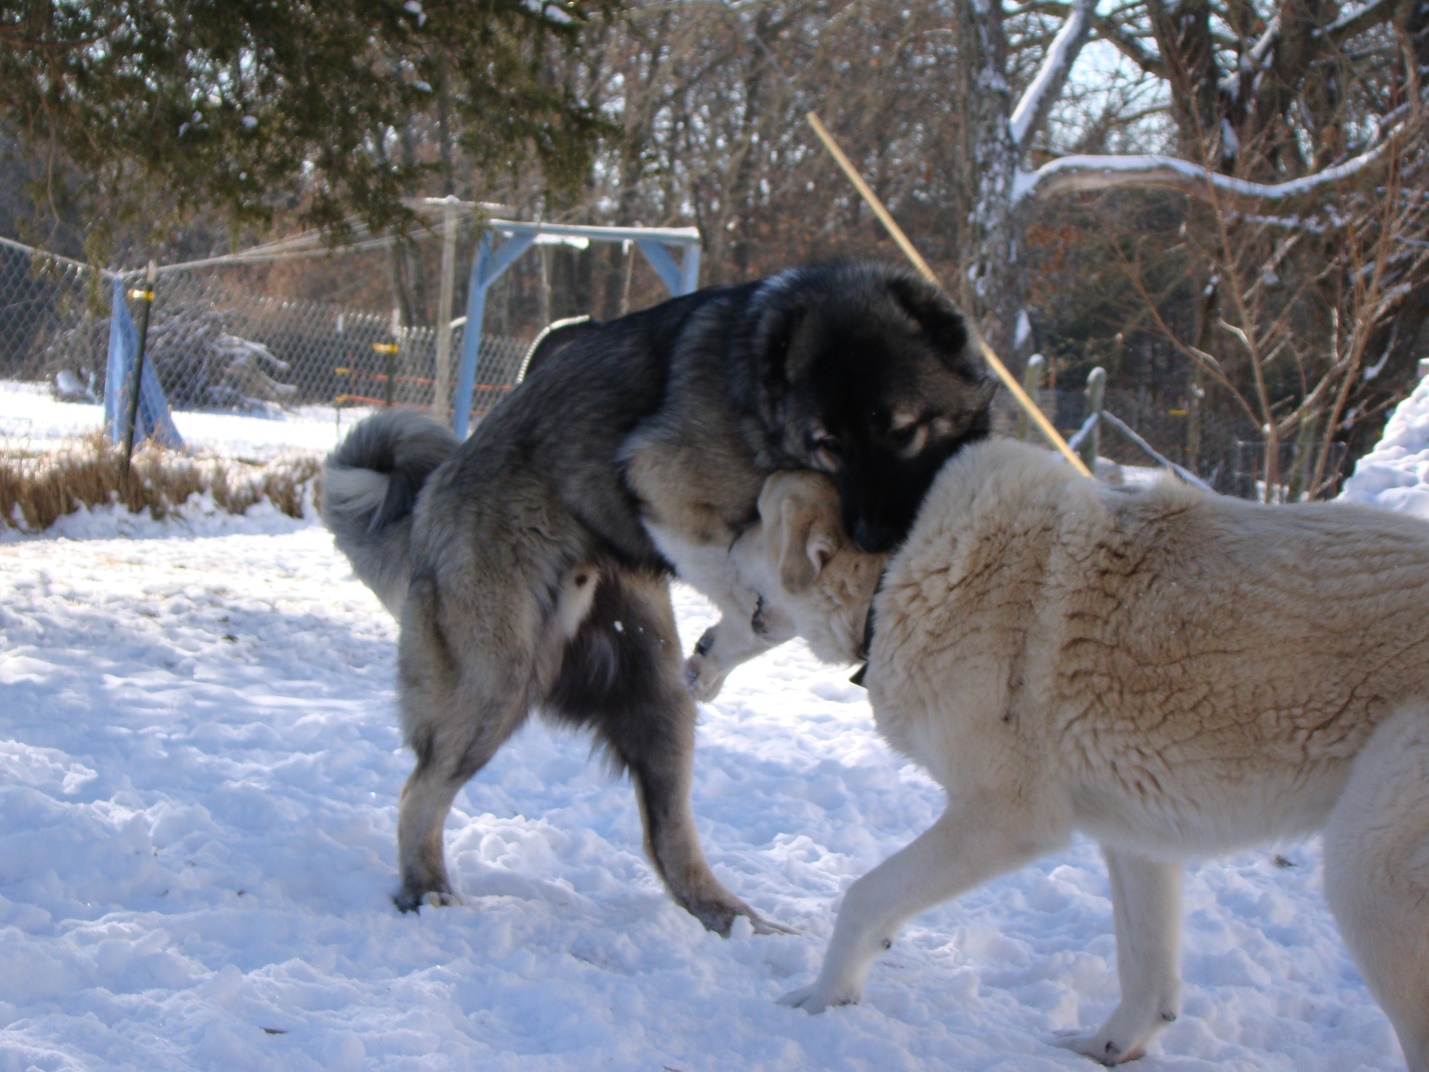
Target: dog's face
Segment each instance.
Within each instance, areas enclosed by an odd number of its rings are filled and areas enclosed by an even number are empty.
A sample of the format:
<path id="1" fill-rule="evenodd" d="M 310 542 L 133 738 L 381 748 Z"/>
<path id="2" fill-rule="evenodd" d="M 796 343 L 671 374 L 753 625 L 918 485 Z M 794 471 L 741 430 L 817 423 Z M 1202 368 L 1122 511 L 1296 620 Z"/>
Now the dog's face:
<path id="1" fill-rule="evenodd" d="M 965 444 L 984 438 L 990 427 L 989 407 L 996 386 L 969 350 L 969 336 L 962 317 L 943 294 L 919 278 L 879 266 L 852 263 L 817 270 L 769 298 L 754 346 L 761 379 L 761 418 L 782 463 L 827 472 L 839 489 L 844 527 L 863 551 L 888 551 L 906 536 L 927 488 L 944 462 Z"/>
<path id="2" fill-rule="evenodd" d="M 820 473 L 796 469 L 774 474 L 767 480 L 759 500 L 764 552 L 771 581 L 760 600 L 792 622 L 793 630 L 804 637 L 817 656 L 830 662 L 854 662 L 867 656 L 864 648 L 869 607 L 888 555 L 860 552 L 846 537 L 840 521 L 840 495 L 831 481 Z"/>

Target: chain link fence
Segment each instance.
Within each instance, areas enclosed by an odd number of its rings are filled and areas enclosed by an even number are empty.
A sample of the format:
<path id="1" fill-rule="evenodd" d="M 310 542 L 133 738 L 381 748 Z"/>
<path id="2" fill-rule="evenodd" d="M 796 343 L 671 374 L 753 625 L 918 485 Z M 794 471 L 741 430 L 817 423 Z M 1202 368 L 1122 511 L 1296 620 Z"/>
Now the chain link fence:
<path id="1" fill-rule="evenodd" d="M 1254 424 L 1243 418 L 1203 408 L 1200 414 L 1200 447 L 1192 445 L 1192 416 L 1188 407 L 1173 407 L 1145 392 L 1107 386 L 1103 407 L 1128 425 L 1162 455 L 1196 474 L 1218 491 L 1228 494 L 1240 494 L 1242 483 L 1237 469 L 1241 458 L 1240 443 L 1259 438 Z M 1077 432 L 1088 414 L 1086 391 L 1058 389 L 1039 392 L 1043 405 L 1055 414 L 1054 424 L 1068 436 Z M 1125 466 L 1155 465 L 1142 450 L 1112 429 L 1103 430 L 1099 438 L 1099 455 Z"/>
<path id="2" fill-rule="evenodd" d="M 1220 493 L 1250 499 L 1265 497 L 1266 446 L 1253 422 L 1239 415 L 1201 408 L 1198 444 L 1192 432 L 1192 414 L 1188 408 L 1171 407 L 1143 391 L 1108 387 L 1104 390 L 1103 409 L 1123 421 L 1166 459 L 1191 471 Z M 1344 443 L 1331 443 L 1320 486 L 1311 488 L 1310 456 L 1293 442 L 1282 442 L 1279 451 L 1279 500 L 1334 497 L 1348 469 L 1347 449 Z M 1087 390 L 1043 388 L 1031 393 L 1059 431 L 1070 442 L 1088 416 Z M 1098 439 L 1098 456 L 1123 466 L 1155 467 L 1156 463 L 1137 445 L 1111 427 L 1104 427 Z M 1025 430 L 1010 400 L 1001 398 L 998 431 L 1032 438 L 1038 433 Z"/>
<path id="3" fill-rule="evenodd" d="M 1293 442 L 1284 442 L 1279 445 L 1275 502 L 1300 501 L 1306 498 L 1330 498 L 1338 494 L 1348 468 L 1346 443 L 1330 443 L 1320 484 L 1315 486 L 1312 455 Z M 1237 442 L 1236 448 L 1233 485 L 1228 492 L 1244 498 L 1259 500 L 1265 499 L 1268 446 L 1261 440 Z"/>
<path id="4" fill-rule="evenodd" d="M 216 265 L 159 272 L 145 352 L 173 409 L 272 412 L 302 406 L 433 405 L 437 375 L 437 329 L 395 325 L 392 313 L 322 301 L 280 297 L 251 288 L 241 268 Z M 117 279 L 126 290 L 140 282 L 140 273 L 115 274 L 0 239 L 0 378 L 49 382 L 57 394 L 77 402 L 103 399 L 113 283 Z M 1141 392 L 1107 386 L 1103 405 L 1168 459 L 1196 473 L 1221 493 L 1257 498 L 1264 474 L 1264 447 L 1251 421 L 1203 408 L 1198 438 L 1191 434 L 1191 414 Z M 515 383 L 530 340 L 489 334 L 482 337 L 473 392 L 472 417 L 486 413 Z M 1087 396 L 1083 389 L 1041 389 L 1034 394 L 1059 431 L 1070 439 L 1086 418 Z M 1108 429 L 1099 438 L 1100 456 L 1127 466 L 1154 465 L 1139 448 Z M 1002 434 L 1017 434 L 1018 414 L 1007 392 L 999 392 L 994 425 Z M 461 350 L 464 324 L 455 325 L 450 336 L 451 377 Z M 1326 470 L 1335 479 L 1345 463 L 1342 446 Z M 1286 453 L 1280 471 L 1294 474 L 1298 458 Z M 378 267 L 368 261 L 357 269 L 375 275 Z"/>
<path id="5" fill-rule="evenodd" d="M 437 335 L 435 327 L 400 327 L 389 313 L 319 301 L 275 297 L 246 288 L 240 270 L 215 265 L 160 273 L 146 337 L 145 360 L 153 366 L 171 407 L 178 410 L 271 411 L 312 404 L 348 405 L 401 404 L 431 406 L 435 398 Z M 0 377 L 50 382 L 61 396 L 93 401 L 103 397 L 113 283 L 117 278 L 126 291 L 141 280 L 142 273 L 97 272 L 92 267 L 0 240 Z M 478 354 L 472 414 L 483 415 L 514 384 L 530 340 L 484 334 Z M 458 323 L 451 332 L 450 354 L 453 370 L 461 350 L 464 325 Z"/>
<path id="6" fill-rule="evenodd" d="M 66 389 L 92 392 L 96 398 L 102 393 L 105 357 L 108 340 L 107 296 L 99 276 L 83 264 L 46 254 L 0 239 L 0 374 L 9 379 L 53 381 L 60 374 Z"/>
<path id="7" fill-rule="evenodd" d="M 1242 469 L 1250 455 L 1243 447 L 1249 441 L 1258 441 L 1256 429 L 1249 421 L 1203 408 L 1200 417 L 1200 445 L 1192 458 L 1190 410 L 1172 407 L 1145 392 L 1107 386 L 1104 394 L 1103 409 L 1121 419 L 1161 455 L 1201 477 L 1219 492 L 1242 496 L 1248 486 Z M 1088 414 L 1088 401 L 1085 389 L 1043 388 L 1030 392 L 1063 437 L 1070 441 L 1082 426 Z M 1098 439 L 1098 456 L 1126 467 L 1154 467 L 1158 465 L 1144 451 L 1110 427 L 1103 429 Z M 1041 438 L 1021 417 L 1008 391 L 999 392 L 995 428 L 999 433 L 1034 438 Z"/>

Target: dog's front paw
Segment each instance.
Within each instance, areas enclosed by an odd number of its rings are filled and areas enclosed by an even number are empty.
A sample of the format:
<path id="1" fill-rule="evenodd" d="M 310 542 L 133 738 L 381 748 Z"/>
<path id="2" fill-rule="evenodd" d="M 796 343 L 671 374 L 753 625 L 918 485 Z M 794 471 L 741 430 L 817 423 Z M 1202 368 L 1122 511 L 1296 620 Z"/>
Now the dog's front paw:
<path id="1" fill-rule="evenodd" d="M 817 982 L 813 985 L 788 993 L 778 999 L 778 1004 L 802 1009 L 811 1015 L 818 1015 L 831 1006 L 847 1005 L 856 1003 L 859 997 L 859 993 L 844 993 L 837 991 L 832 992 Z"/>
<path id="2" fill-rule="evenodd" d="M 694 697 L 701 702 L 710 702 L 718 695 L 727 674 L 721 671 L 716 660 L 709 656 L 714 645 L 715 633 L 713 627 L 704 633 L 695 646 L 693 652 L 686 661 L 684 671 L 687 686 Z"/>
<path id="3" fill-rule="evenodd" d="M 691 655 L 685 665 L 685 676 L 687 687 L 696 700 L 706 703 L 713 701 L 721 690 L 724 676 L 711 673 L 700 655 Z"/>
<path id="4" fill-rule="evenodd" d="M 1092 1034 L 1077 1032 L 1059 1033 L 1055 1041 L 1058 1046 L 1080 1054 L 1107 1067 L 1138 1059 L 1146 1053 L 1145 1045 L 1135 1046 L 1125 1046 L 1102 1030 Z"/>
<path id="5" fill-rule="evenodd" d="M 1096 1032 L 1089 1034 L 1067 1032 L 1057 1039 L 1058 1045 L 1083 1055 L 1107 1067 L 1138 1059 L 1143 1056 L 1156 1036 L 1177 1019 L 1178 1000 L 1171 994 L 1157 995 L 1153 990 L 1123 1000 L 1108 1019 Z"/>

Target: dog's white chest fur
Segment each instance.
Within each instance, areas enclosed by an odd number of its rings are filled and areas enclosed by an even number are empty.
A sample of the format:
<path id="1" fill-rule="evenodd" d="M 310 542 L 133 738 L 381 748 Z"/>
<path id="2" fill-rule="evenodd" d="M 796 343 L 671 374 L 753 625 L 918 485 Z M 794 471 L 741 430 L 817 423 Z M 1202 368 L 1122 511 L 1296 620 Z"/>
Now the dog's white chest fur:
<path id="1" fill-rule="evenodd" d="M 728 546 L 694 541 L 684 532 L 674 526 L 655 523 L 646 520 L 645 527 L 660 553 L 674 568 L 679 579 L 713 600 L 727 614 L 737 610 L 747 617 L 752 613 L 759 594 L 742 583 L 730 556 Z"/>

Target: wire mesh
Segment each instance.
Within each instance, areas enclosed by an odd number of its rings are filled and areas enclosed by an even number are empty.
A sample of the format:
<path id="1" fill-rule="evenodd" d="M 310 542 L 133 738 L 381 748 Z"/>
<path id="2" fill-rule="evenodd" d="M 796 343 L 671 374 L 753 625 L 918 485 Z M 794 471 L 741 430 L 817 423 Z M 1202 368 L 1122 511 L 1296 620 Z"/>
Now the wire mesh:
<path id="1" fill-rule="evenodd" d="M 1104 408 L 1130 426 L 1160 454 L 1201 477 L 1219 492 L 1253 498 L 1254 487 L 1246 483 L 1243 442 L 1258 438 L 1253 424 L 1241 418 L 1207 409 L 1201 411 L 1199 443 L 1192 458 L 1191 415 L 1187 409 L 1170 407 L 1145 392 L 1108 387 L 1104 394 Z M 1063 437 L 1070 438 L 1079 430 L 1087 416 L 1086 391 L 1044 388 L 1032 393 Z M 1099 439 L 1099 456 L 1125 466 L 1156 466 L 1142 450 L 1111 429 L 1104 429 Z M 1021 434 L 1022 425 L 1010 400 L 999 393 L 996 429 L 1005 434 Z"/>
<path id="2" fill-rule="evenodd" d="M 101 393 L 108 336 L 108 322 L 101 277 L 87 266 L 7 242 L 0 242 L 0 374 L 12 379 L 59 381 L 56 390 L 82 397 Z"/>
<path id="3" fill-rule="evenodd" d="M 1317 459 L 1314 451 L 1292 441 L 1279 444 L 1275 477 L 1271 492 L 1267 497 L 1267 444 L 1262 440 L 1236 442 L 1233 475 L 1235 482 L 1233 493 L 1249 499 L 1278 502 L 1297 502 L 1312 498 L 1328 498 L 1337 494 L 1347 469 L 1347 446 L 1343 443 L 1331 443 L 1324 459 L 1319 483 L 1314 482 Z"/>
<path id="4" fill-rule="evenodd" d="M 161 272 L 151 313 L 145 352 L 173 409 L 276 412 L 301 405 L 434 405 L 437 376 L 436 328 L 398 326 L 390 312 L 257 291 L 248 286 L 242 268 L 211 266 Z M 114 274 L 0 239 L 0 377 L 48 381 L 57 393 L 77 401 L 96 401 L 103 396 L 109 329 L 111 280 L 120 278 L 128 288 L 140 280 L 140 273 Z M 1104 405 L 1167 458 L 1198 474 L 1219 491 L 1255 498 L 1265 464 L 1255 428 L 1248 421 L 1208 409 L 1201 411 L 1196 457 L 1192 457 L 1189 411 L 1170 409 L 1146 393 L 1107 388 Z M 472 403 L 473 418 L 483 416 L 514 386 L 529 340 L 486 333 L 479 348 Z M 1062 434 L 1070 437 L 1085 420 L 1085 391 L 1042 389 L 1036 399 Z M 1100 454 L 1124 465 L 1152 465 L 1140 450 L 1112 432 L 1100 436 Z M 1015 434 L 1018 414 L 1005 392 L 999 393 L 995 424 L 1000 432 Z M 451 332 L 449 383 L 453 382 L 465 327 L 458 323 Z M 376 266 L 352 260 L 355 271 L 374 275 Z M 1343 467 L 1343 454 L 1330 459 L 1332 476 Z M 1281 470 L 1294 473 L 1297 459 L 1286 456 Z"/>
<path id="5" fill-rule="evenodd" d="M 344 405 L 400 404 L 432 406 L 435 400 L 437 337 L 436 328 L 395 326 L 392 314 L 315 300 L 284 298 L 247 289 L 239 272 L 219 267 L 163 272 L 156 285 L 145 350 L 172 407 L 179 410 L 270 411 L 317 403 Z M 103 394 L 110 311 L 110 280 L 120 278 L 128 290 L 142 276 L 104 272 L 10 243 L 0 244 L 0 375 L 13 379 L 46 380 L 58 391 L 98 400 Z M 472 411 L 476 417 L 486 413 L 514 384 L 529 341 L 522 338 L 487 334 L 479 345 Z M 450 357 L 453 380 L 465 326 L 458 324 L 451 333 Z"/>

